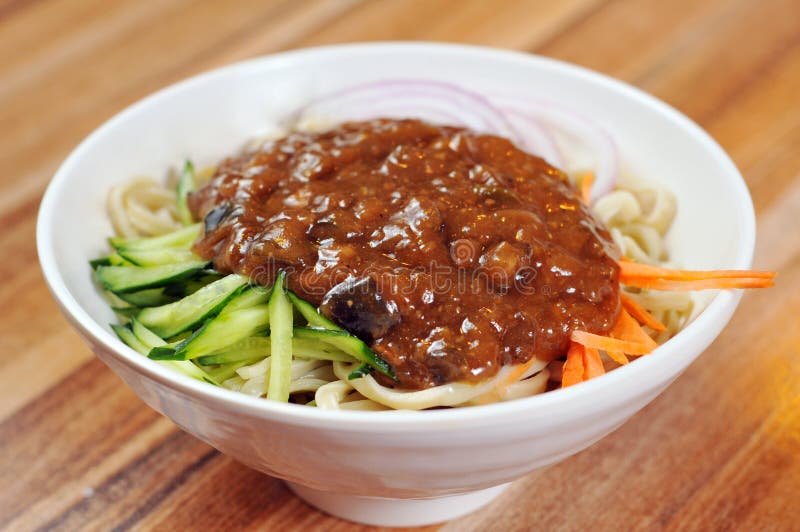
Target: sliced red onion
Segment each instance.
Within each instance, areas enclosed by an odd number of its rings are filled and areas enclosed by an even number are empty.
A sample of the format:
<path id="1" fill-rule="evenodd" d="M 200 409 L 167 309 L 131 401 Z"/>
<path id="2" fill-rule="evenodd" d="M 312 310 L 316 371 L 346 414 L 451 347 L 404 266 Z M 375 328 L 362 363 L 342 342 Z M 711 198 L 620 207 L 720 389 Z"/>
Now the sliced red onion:
<path id="1" fill-rule="evenodd" d="M 520 138 L 506 116 L 484 96 L 451 83 L 431 80 L 392 79 L 365 83 L 353 86 L 319 97 L 295 112 L 293 118 L 296 124 L 308 119 L 336 122 L 361 119 L 376 118 L 381 116 L 390 117 L 422 118 L 437 123 L 468 127 L 477 131 L 499 135 L 518 142 Z M 421 108 L 420 103 L 428 105 Z"/>
<path id="2" fill-rule="evenodd" d="M 591 196 L 596 199 L 613 190 L 619 174 L 616 147 L 608 134 L 592 121 L 572 111 L 550 102 L 507 96 L 490 98 L 452 83 L 434 80 L 400 79 L 389 79 L 355 85 L 319 97 L 294 112 L 288 122 L 296 125 L 311 119 L 324 126 L 350 120 L 364 120 L 381 117 L 394 118 L 418 118 L 442 125 L 460 126 L 508 138 L 530 153 L 541 156 L 557 167 L 564 168 L 564 160 L 554 139 L 553 132 L 561 132 L 575 138 L 591 150 L 595 158 L 595 180 Z"/>
<path id="3" fill-rule="evenodd" d="M 595 179 L 592 189 L 592 196 L 593 200 L 600 198 L 613 190 L 619 177 L 618 151 L 616 146 L 608 133 L 593 121 L 571 110 L 552 102 L 514 97 L 498 97 L 495 101 L 500 102 L 506 112 L 511 116 L 524 116 L 544 124 L 547 129 L 554 132 L 561 132 L 575 138 L 582 144 L 589 148 L 595 159 L 594 175 Z"/>
<path id="4" fill-rule="evenodd" d="M 550 164 L 558 168 L 564 168 L 564 161 L 551 132 L 536 118 L 520 112 L 512 108 L 501 108 L 518 133 L 521 140 L 519 147 L 533 154 L 543 158 Z"/>
<path id="5" fill-rule="evenodd" d="M 301 124 L 310 119 L 312 124 L 319 124 L 323 126 L 333 125 L 346 121 L 357 121 L 378 118 L 392 118 L 396 119 L 411 118 L 416 118 L 440 125 L 449 125 L 473 128 L 480 128 L 481 124 L 466 119 L 458 114 L 455 110 L 446 108 L 426 97 L 410 98 L 401 101 L 396 99 L 367 101 L 348 100 L 335 103 L 331 102 L 330 106 L 314 106 L 296 117 L 297 124 Z"/>

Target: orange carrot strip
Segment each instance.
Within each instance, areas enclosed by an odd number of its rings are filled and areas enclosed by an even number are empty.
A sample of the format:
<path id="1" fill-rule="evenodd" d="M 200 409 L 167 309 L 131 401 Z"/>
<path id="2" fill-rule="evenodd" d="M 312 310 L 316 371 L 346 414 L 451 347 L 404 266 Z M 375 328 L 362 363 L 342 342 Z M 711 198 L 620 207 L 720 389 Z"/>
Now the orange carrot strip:
<path id="1" fill-rule="evenodd" d="M 617 339 L 649 346 L 651 351 L 659 346 L 640 326 L 638 322 L 623 308 L 622 308 L 614 325 L 609 332 L 609 336 Z"/>
<path id="2" fill-rule="evenodd" d="M 658 332 L 662 332 L 666 330 L 665 326 L 636 301 L 624 293 L 620 292 L 620 297 L 623 308 L 634 318 L 644 325 L 646 325 Z"/>
<path id="3" fill-rule="evenodd" d="M 581 195 L 584 203 L 588 205 L 591 200 L 591 191 L 594 181 L 594 176 L 592 173 L 588 173 L 583 176 L 581 183 Z"/>
<path id="4" fill-rule="evenodd" d="M 627 341 L 591 333 L 584 331 L 576 331 L 572 331 L 571 338 L 572 341 L 587 347 L 603 350 L 607 352 L 620 352 L 637 355 L 642 355 L 650 352 L 654 349 L 648 344 L 637 342 Z"/>
<path id="5" fill-rule="evenodd" d="M 719 279 L 773 279 L 777 273 L 768 271 L 744 270 L 710 270 L 706 271 L 694 270 L 674 270 L 656 266 L 633 262 L 629 260 L 619 260 L 620 276 L 626 278 L 650 278 L 674 281 L 685 281 Z"/>
<path id="6" fill-rule="evenodd" d="M 584 356 L 585 350 L 584 346 L 579 343 L 571 342 L 567 355 L 567 360 L 563 367 L 562 376 L 562 388 L 567 387 L 582 382 L 584 374 Z"/>
<path id="7" fill-rule="evenodd" d="M 583 357 L 584 371 L 583 380 L 585 381 L 605 374 L 605 370 L 599 353 L 597 349 L 589 348 L 585 348 Z"/>
<path id="8" fill-rule="evenodd" d="M 627 357 L 624 353 L 615 351 L 607 351 L 608 356 L 617 363 L 621 365 L 625 365 L 629 363 L 629 361 Z"/>
<path id="9" fill-rule="evenodd" d="M 754 278 L 750 277 L 734 278 L 712 278 L 700 280 L 670 280 L 661 278 L 624 276 L 620 276 L 620 283 L 627 286 L 657 290 L 674 291 L 686 291 L 712 289 L 733 289 L 756 288 L 766 288 L 774 285 L 774 282 L 768 278 Z"/>

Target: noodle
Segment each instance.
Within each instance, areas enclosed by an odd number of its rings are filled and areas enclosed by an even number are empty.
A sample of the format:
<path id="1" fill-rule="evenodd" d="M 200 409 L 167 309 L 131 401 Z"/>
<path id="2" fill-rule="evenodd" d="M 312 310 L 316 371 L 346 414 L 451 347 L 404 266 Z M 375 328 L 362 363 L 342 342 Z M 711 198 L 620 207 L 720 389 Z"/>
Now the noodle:
<path id="1" fill-rule="evenodd" d="M 358 379 L 348 380 L 348 375 L 359 365 L 340 362 L 333 362 L 334 371 L 340 380 L 374 402 L 396 409 L 408 409 L 417 410 L 440 406 L 456 406 L 465 404 L 478 399 L 483 395 L 489 393 L 508 378 L 509 374 L 516 369 L 512 366 L 504 366 L 494 377 L 476 384 L 457 382 L 442 385 L 417 391 L 407 391 L 390 388 L 381 385 L 370 374 Z M 530 374 L 537 373 L 544 369 L 546 363 L 536 359 L 529 370 Z M 320 405 L 319 398 L 316 405 Z"/>
<path id="2" fill-rule="evenodd" d="M 152 236 L 169 232 L 177 229 L 181 226 L 177 218 L 176 197 L 175 191 L 149 178 L 137 178 L 112 188 L 109 194 L 107 208 L 112 224 L 117 235 L 125 237 L 146 236 Z"/>
<path id="3" fill-rule="evenodd" d="M 348 377 L 360 364 L 304 359 L 297 356 L 292 359 L 290 393 L 308 397 L 313 394 L 312 404 L 321 409 L 350 410 L 422 409 L 447 406 L 463 406 L 510 400 L 546 392 L 550 380 L 559 381 L 562 362 L 557 360 L 548 364 L 537 359 L 530 361 L 530 366 L 518 377 L 521 366 L 503 366 L 494 377 L 479 383 L 455 382 L 416 391 L 399 390 L 383 386 L 369 374 L 349 381 Z M 647 264 L 663 265 L 669 258 L 665 237 L 676 213 L 676 200 L 672 193 L 662 188 L 618 188 L 596 201 L 592 207 L 595 216 L 604 223 L 625 257 Z M 114 229 L 119 236 L 127 237 L 159 235 L 179 228 L 174 187 L 145 178 L 137 178 L 111 189 L 107 202 L 107 209 Z M 650 331 L 653 337 L 661 344 L 681 329 L 694 309 L 690 295 L 682 292 L 658 292 L 625 288 L 625 293 L 652 313 L 667 329 L 663 332 Z M 263 360 L 239 367 L 220 383 L 224 388 L 264 398 L 268 391 L 271 357 L 267 356 Z M 199 173 L 200 180 L 208 179 L 213 173 L 213 168 L 207 168 Z M 168 180 L 173 184 L 176 177 L 172 173 Z"/>
<path id="4" fill-rule="evenodd" d="M 592 209 L 596 216 L 607 226 L 612 237 L 625 257 L 645 264 L 664 265 L 669 259 L 665 236 L 675 216 L 676 210 L 676 199 L 669 190 L 662 188 L 618 188 L 595 202 Z M 646 309 L 666 327 L 666 331 L 653 335 L 657 342 L 662 343 L 678 332 L 684 325 L 693 310 L 693 300 L 688 292 L 671 292 L 629 289 L 625 288 L 625 292 Z"/>

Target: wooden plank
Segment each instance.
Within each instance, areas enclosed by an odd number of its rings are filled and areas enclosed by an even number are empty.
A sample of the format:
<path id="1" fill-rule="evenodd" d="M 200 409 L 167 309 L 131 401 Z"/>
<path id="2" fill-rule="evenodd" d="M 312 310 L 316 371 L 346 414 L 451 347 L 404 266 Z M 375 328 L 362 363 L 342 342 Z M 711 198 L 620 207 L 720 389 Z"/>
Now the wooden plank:
<path id="1" fill-rule="evenodd" d="M 597 0 L 503 0 L 488 2 L 481 0 L 452 0 L 432 2 L 424 0 L 386 0 L 370 3 L 346 17 L 341 18 L 302 41 L 301 45 L 321 45 L 341 42 L 341 35 L 350 35 L 354 41 L 388 40 L 411 40 L 460 42 L 510 48 L 523 48 L 554 35 L 604 3 Z M 425 20 L 426 24 L 419 24 L 420 20 Z"/>

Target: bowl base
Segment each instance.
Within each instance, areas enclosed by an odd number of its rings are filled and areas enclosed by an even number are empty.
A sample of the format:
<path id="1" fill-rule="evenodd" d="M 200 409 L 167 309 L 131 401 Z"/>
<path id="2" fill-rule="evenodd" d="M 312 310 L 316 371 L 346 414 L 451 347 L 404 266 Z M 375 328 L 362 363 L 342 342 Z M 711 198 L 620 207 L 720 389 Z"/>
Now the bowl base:
<path id="1" fill-rule="evenodd" d="M 457 518 L 477 510 L 490 502 L 502 493 L 511 483 L 504 484 L 486 489 L 448 496 L 426 499 L 395 499 L 363 496 L 343 495 L 313 489 L 287 481 L 288 487 L 299 497 L 312 506 L 326 513 L 339 518 L 368 525 L 394 527 L 408 527 L 429 525 Z"/>

